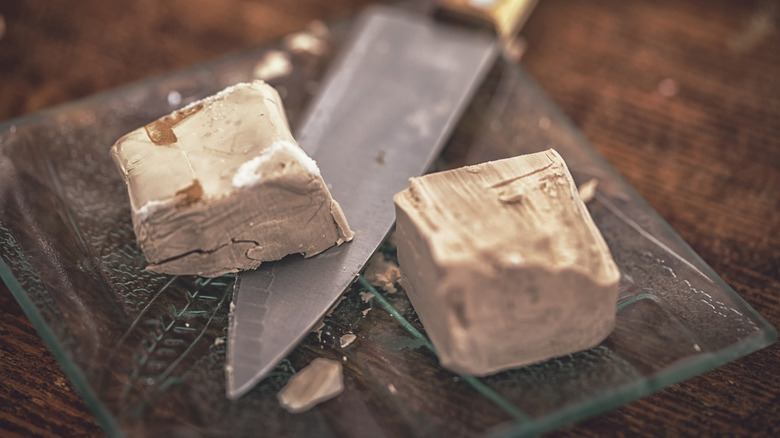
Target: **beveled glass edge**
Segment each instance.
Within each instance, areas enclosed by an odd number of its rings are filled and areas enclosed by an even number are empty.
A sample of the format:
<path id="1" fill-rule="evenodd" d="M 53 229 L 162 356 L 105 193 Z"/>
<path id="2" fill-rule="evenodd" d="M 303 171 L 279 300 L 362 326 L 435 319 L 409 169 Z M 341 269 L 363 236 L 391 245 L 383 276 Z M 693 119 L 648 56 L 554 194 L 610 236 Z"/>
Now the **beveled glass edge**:
<path id="1" fill-rule="evenodd" d="M 557 410 L 554 414 L 535 418 L 532 422 L 501 427 L 486 436 L 491 438 L 526 437 L 535 436 L 571 425 L 617 408 L 633 401 L 665 389 L 673 385 L 715 369 L 727 363 L 769 346 L 777 340 L 777 332 L 770 326 L 771 330 L 761 332 L 764 336 L 757 336 L 749 342 L 746 338 L 731 347 L 720 350 L 716 353 L 702 353 L 694 357 L 681 360 L 679 366 L 669 368 L 656 374 L 650 378 L 643 378 L 631 383 L 619 386 L 611 393 L 591 398 L 586 402 L 579 403 Z"/>
<path id="2" fill-rule="evenodd" d="M 60 340 L 51 330 L 36 306 L 14 275 L 11 269 L 0 256 L 0 276 L 48 348 L 72 383 L 90 411 L 96 418 L 106 434 L 113 437 L 123 437 L 124 434 L 113 416 L 102 403 L 81 371 L 63 347 Z"/>

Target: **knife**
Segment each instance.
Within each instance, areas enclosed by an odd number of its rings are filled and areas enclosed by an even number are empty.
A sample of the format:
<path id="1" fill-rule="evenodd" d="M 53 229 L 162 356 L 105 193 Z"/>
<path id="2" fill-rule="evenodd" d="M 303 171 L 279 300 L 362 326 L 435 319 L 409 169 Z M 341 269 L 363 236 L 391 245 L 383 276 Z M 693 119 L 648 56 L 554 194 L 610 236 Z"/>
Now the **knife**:
<path id="1" fill-rule="evenodd" d="M 408 178 L 422 174 L 432 163 L 500 51 L 530 12 L 536 0 L 442 0 L 440 11 L 446 11 L 448 16 L 469 17 L 472 21 L 493 23 L 494 31 L 448 23 L 430 16 L 392 7 L 374 7 L 363 13 L 348 44 L 325 79 L 321 92 L 313 102 L 296 136 L 300 145 L 317 163 L 334 199 L 338 200 L 356 236 L 352 241 L 308 259 L 292 256 L 237 275 L 229 322 L 226 372 L 228 397 L 234 400 L 249 391 L 296 346 L 356 278 L 368 259 L 383 241 L 394 222 L 393 195 L 407 186 Z"/>

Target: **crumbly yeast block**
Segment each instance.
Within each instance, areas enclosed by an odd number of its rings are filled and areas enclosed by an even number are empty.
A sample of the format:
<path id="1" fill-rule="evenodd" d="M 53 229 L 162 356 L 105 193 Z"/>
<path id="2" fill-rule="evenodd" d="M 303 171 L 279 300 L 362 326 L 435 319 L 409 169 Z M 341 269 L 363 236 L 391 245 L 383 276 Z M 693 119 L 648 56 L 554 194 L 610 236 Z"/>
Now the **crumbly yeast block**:
<path id="1" fill-rule="evenodd" d="M 564 161 L 554 149 L 543 152 L 412 178 L 410 187 L 395 196 L 397 220 L 396 239 L 403 286 L 437 350 L 442 365 L 455 371 L 475 375 L 484 375 L 593 347 L 602 341 L 614 327 L 619 272 L 601 235 L 580 198 Z"/>
<path id="2" fill-rule="evenodd" d="M 281 406 L 291 413 L 298 413 L 306 411 L 316 405 L 339 395 L 344 390 L 343 375 L 343 369 L 340 362 L 323 358 L 317 358 L 290 378 L 287 384 L 277 394 L 277 398 Z"/>
<path id="3" fill-rule="evenodd" d="M 111 149 L 111 155 L 127 184 L 136 238 L 153 271 L 171 274 L 193 274 L 210 277 L 258 267 L 262 262 L 276 260 L 295 252 L 309 257 L 332 246 L 352 239 L 353 235 L 337 202 L 333 200 L 315 162 L 300 149 L 291 135 L 279 95 L 275 89 L 261 81 L 236 85 L 161 118 L 122 137 Z"/>

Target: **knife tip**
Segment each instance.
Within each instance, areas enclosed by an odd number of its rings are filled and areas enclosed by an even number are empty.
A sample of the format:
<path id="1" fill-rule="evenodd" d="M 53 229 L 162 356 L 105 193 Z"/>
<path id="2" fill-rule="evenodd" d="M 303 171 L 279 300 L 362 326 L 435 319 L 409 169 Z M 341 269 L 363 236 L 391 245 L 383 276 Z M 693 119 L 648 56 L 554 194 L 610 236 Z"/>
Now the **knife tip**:
<path id="1" fill-rule="evenodd" d="M 225 366 L 226 382 L 226 394 L 229 400 L 237 400 L 253 389 L 256 385 L 264 379 L 274 364 L 264 366 L 259 369 L 255 367 L 238 367 L 238 369 L 229 363 Z"/>
<path id="2" fill-rule="evenodd" d="M 240 398 L 250 390 L 253 386 L 253 382 L 242 379 L 244 383 L 237 382 L 233 366 L 226 364 L 225 369 L 227 385 L 226 392 L 228 399 L 232 400 L 236 400 Z"/>

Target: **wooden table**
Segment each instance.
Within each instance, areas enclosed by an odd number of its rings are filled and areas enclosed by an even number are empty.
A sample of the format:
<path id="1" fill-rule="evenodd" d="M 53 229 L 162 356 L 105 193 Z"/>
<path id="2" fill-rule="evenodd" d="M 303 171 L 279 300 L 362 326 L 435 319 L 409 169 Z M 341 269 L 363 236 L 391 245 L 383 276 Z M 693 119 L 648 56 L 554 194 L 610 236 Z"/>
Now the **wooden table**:
<path id="1" fill-rule="evenodd" d="M 777 328 L 780 324 L 780 79 L 780 5 L 773 1 L 677 0 L 604 0 L 589 2 L 542 0 L 522 33 L 529 46 L 522 63 L 592 142 L 676 231 L 753 307 Z M 222 1 L 192 0 L 131 2 L 13 1 L 0 3 L 0 120 L 8 119 L 212 58 L 298 29 L 313 19 L 329 19 L 361 8 L 368 0 Z M 558 436 L 601 436 L 608 434 L 635 436 L 768 436 L 780 434 L 780 348 L 776 345 L 603 415 L 553 433 Z M 5 286 L 0 284 L 0 436 L 97 436 L 103 433 Z"/>

